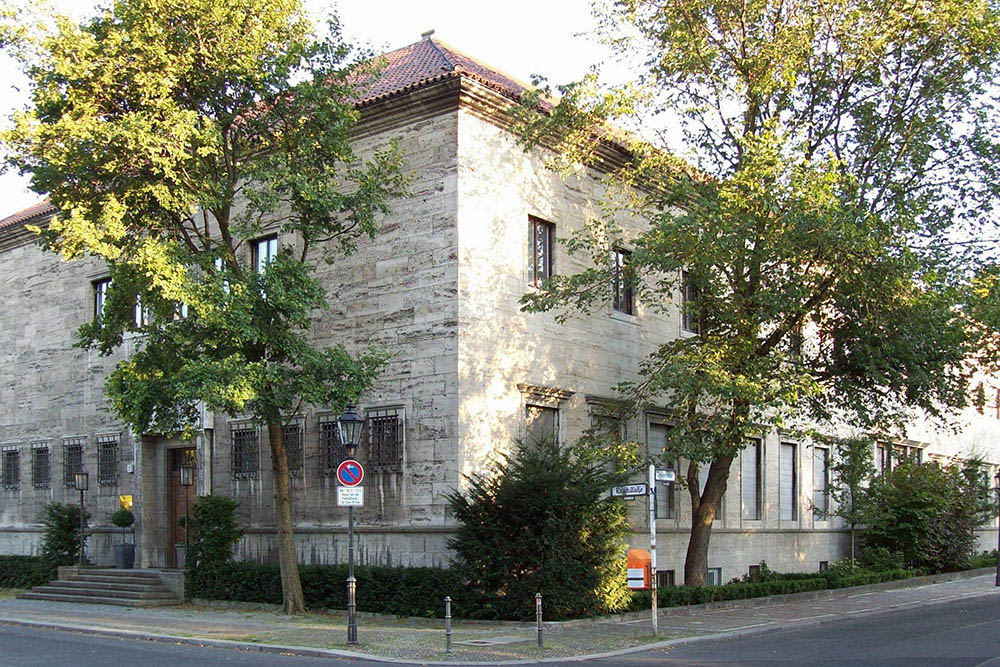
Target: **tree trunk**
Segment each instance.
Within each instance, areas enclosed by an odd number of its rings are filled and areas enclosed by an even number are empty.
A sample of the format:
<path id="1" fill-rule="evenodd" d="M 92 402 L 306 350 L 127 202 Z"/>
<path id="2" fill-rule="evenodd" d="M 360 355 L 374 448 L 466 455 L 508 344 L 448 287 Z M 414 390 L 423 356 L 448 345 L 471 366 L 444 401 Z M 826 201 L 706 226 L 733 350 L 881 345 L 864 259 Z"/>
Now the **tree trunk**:
<path id="1" fill-rule="evenodd" d="M 699 497 L 697 490 L 697 466 L 692 475 L 690 466 L 688 475 L 689 489 L 693 500 L 692 523 L 684 570 L 684 584 L 690 586 L 701 586 L 705 584 L 708 566 L 708 555 L 713 521 L 718 514 L 726 488 L 733 456 L 719 457 L 712 462 L 705 488 Z M 695 485 L 691 491 L 692 476 Z"/>
<path id="2" fill-rule="evenodd" d="M 283 600 L 283 612 L 288 615 L 298 614 L 306 611 L 295 551 L 294 532 L 291 507 L 291 486 L 283 428 L 279 422 L 268 422 L 268 431 L 272 462 L 275 516 L 278 533 L 278 543 L 279 561 Z"/>
<path id="3" fill-rule="evenodd" d="M 851 564 L 852 570 L 855 566 L 855 530 L 856 524 L 852 523 L 850 529 L 850 552 Z"/>

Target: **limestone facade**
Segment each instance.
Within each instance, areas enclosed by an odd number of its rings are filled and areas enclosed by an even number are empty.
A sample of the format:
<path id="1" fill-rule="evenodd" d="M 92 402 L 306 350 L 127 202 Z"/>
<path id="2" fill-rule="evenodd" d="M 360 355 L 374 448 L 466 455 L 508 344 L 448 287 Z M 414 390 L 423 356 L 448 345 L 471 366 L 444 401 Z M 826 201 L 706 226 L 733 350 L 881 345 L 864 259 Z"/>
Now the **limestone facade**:
<path id="1" fill-rule="evenodd" d="M 510 97 L 472 76 L 436 78 L 366 107 L 356 142 L 362 154 L 392 139 L 399 142 L 411 180 L 409 197 L 395 202 L 376 239 L 320 271 L 332 306 L 314 321 L 317 342 L 382 346 L 393 356 L 363 408 L 371 416 L 390 410 L 402 427 L 401 464 L 380 470 L 368 464 L 365 507 L 357 514 L 359 561 L 371 564 L 446 566 L 452 524 L 444 497 L 526 434 L 526 415 L 531 409 L 552 408 L 561 442 L 572 443 L 600 416 L 617 382 L 637 377 L 639 362 L 664 340 L 683 335 L 680 308 L 664 313 L 645 309 L 640 301 L 631 315 L 612 308 L 558 322 L 553 314 L 523 314 L 517 300 L 531 288 L 530 219 L 550 222 L 556 238 L 565 238 L 599 213 L 600 173 L 584 170 L 566 179 L 545 169 L 545 150 L 524 152 L 503 120 Z M 76 329 L 93 315 L 94 283 L 107 275 L 95 260 L 65 262 L 39 249 L 22 224 L 0 226 L 0 270 L 6 276 L 0 306 L 0 448 L 18 453 L 17 479 L 0 490 L 0 553 L 36 553 L 40 546 L 42 508 L 46 502 L 78 502 L 64 469 L 71 445 L 80 444 L 92 484 L 85 500 L 96 527 L 91 548 L 95 561 L 109 563 L 111 544 L 120 539 L 106 520 L 124 495 L 134 497 L 141 565 L 171 566 L 178 513 L 174 449 L 194 450 L 197 494 L 223 494 L 237 499 L 246 536 L 237 547 L 237 557 L 269 561 L 276 559 L 268 446 L 259 438 L 254 468 L 234 472 L 234 435 L 244 447 L 249 426 L 242 417 L 207 413 L 194 441 L 133 434 L 115 419 L 102 394 L 105 375 L 136 341 L 127 339 L 119 355 L 105 358 L 73 346 Z M 723 581 L 740 575 L 762 559 L 777 570 L 811 571 L 846 554 L 848 536 L 839 521 L 817 521 L 811 510 L 817 461 L 814 445 L 774 431 L 761 436 L 758 511 L 746 512 L 742 460 L 735 461 L 722 513 L 715 526 L 709 565 Z M 337 415 L 315 405 L 297 416 L 303 437 L 303 462 L 293 481 L 293 505 L 301 563 L 346 561 L 346 510 L 335 507 L 335 479 L 322 473 L 322 425 Z M 924 457 L 981 457 L 1000 464 L 1000 420 L 969 410 L 958 434 L 917 422 L 906 444 L 920 448 Z M 686 491 L 674 490 L 674 510 L 663 509 L 657 522 L 661 570 L 682 573 L 690 514 Z M 626 438 L 651 443 L 668 416 L 652 409 L 624 425 Z M 634 546 L 648 546 L 648 515 L 643 498 L 630 503 Z M 552 271 L 571 274 L 586 267 L 555 243 Z M 98 480 L 99 441 L 106 451 L 114 440 L 114 474 Z M 32 469 L 33 451 L 48 447 L 48 485 Z M 793 492 L 782 493 L 792 462 Z M 627 231 L 637 232 L 641 221 L 621 220 Z M 278 243 L 294 246 L 295 238 L 283 235 Z"/>

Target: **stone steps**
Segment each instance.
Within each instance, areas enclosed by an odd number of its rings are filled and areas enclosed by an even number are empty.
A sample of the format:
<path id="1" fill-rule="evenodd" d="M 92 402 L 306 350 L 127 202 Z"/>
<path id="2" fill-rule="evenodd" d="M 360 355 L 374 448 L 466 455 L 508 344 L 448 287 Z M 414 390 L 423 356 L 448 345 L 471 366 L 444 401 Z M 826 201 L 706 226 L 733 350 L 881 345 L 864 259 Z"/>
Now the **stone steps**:
<path id="1" fill-rule="evenodd" d="M 20 599 L 27 599 L 104 604 L 139 607 L 177 605 L 180 601 L 177 596 L 164 586 L 155 572 L 89 568 L 17 595 Z"/>

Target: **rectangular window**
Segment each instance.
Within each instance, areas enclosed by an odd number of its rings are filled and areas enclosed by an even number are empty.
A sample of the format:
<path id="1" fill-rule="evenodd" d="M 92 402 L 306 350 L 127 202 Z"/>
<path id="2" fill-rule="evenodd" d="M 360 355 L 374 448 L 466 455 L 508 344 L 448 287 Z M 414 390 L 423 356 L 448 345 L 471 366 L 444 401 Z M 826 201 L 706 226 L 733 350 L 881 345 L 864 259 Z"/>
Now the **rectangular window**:
<path id="1" fill-rule="evenodd" d="M 233 424 L 231 428 L 231 470 L 233 479 L 253 479 L 257 478 L 260 466 L 259 453 L 259 432 L 255 426 L 247 424 Z"/>
<path id="2" fill-rule="evenodd" d="M 292 476 L 299 476 L 303 467 L 303 437 L 301 424 L 297 422 L 292 422 L 283 426 L 284 441 L 286 452 L 286 458 L 289 471 Z"/>
<path id="3" fill-rule="evenodd" d="M 749 520 L 760 520 L 761 516 L 760 505 L 762 475 L 761 474 L 761 440 L 752 438 L 740 454 L 741 463 L 742 503 L 742 518 Z"/>
<path id="4" fill-rule="evenodd" d="M 20 460 L 18 448 L 14 447 L 4 448 L 2 452 L 2 485 L 5 490 L 15 490 L 19 489 L 20 475 Z"/>
<path id="5" fill-rule="evenodd" d="M 706 585 L 713 586 L 720 586 L 723 584 L 722 579 L 722 567 L 709 567 L 707 571 L 706 581 Z"/>
<path id="6" fill-rule="evenodd" d="M 675 585 L 675 570 L 658 570 L 656 573 L 656 582 L 657 588 L 663 588 L 673 586 Z"/>
<path id="7" fill-rule="evenodd" d="M 779 475 L 779 498 L 780 520 L 791 521 L 797 519 L 797 500 L 796 445 L 792 443 L 781 443 L 780 448 Z"/>
<path id="8" fill-rule="evenodd" d="M 133 309 L 133 322 L 135 326 L 139 327 L 148 325 L 150 320 L 149 308 L 143 305 L 140 297 L 137 296 L 134 308 Z"/>
<path id="9" fill-rule="evenodd" d="M 814 450 L 813 475 L 813 494 L 814 516 L 817 520 L 826 520 L 825 514 L 828 510 L 829 455 L 828 449 L 817 447 Z"/>
<path id="10" fill-rule="evenodd" d="M 108 297 L 108 293 L 111 283 L 111 279 L 107 278 L 93 282 L 94 309 L 93 316 L 95 320 L 102 315 Z"/>
<path id="11" fill-rule="evenodd" d="M 319 447 L 320 475 L 334 477 L 339 464 L 347 458 L 346 448 L 341 445 L 337 418 L 333 416 L 325 416 L 320 418 L 319 429 Z"/>
<path id="12" fill-rule="evenodd" d="M 39 444 L 32 445 L 31 475 L 33 487 L 41 489 L 50 488 L 50 450 L 48 444 Z"/>
<path id="13" fill-rule="evenodd" d="M 252 247 L 252 262 L 254 269 L 257 273 L 263 273 L 268 265 L 277 255 L 278 244 L 277 235 L 272 235 L 254 241 Z"/>
<path id="14" fill-rule="evenodd" d="M 891 459 L 889 455 L 890 448 L 884 444 L 878 444 L 876 448 L 876 460 L 875 462 L 878 475 L 879 474 L 891 469 Z"/>
<path id="15" fill-rule="evenodd" d="M 118 438 L 115 434 L 114 435 L 98 436 L 96 440 L 98 452 L 98 484 L 104 486 L 115 486 L 118 482 L 118 453 L 119 447 Z"/>
<path id="16" fill-rule="evenodd" d="M 698 290 L 686 271 L 682 271 L 681 286 L 681 298 L 682 329 L 687 332 L 696 333 L 700 334 L 702 329 L 701 322 L 701 318 L 698 312 L 700 306 L 698 302 L 699 294 Z"/>
<path id="17" fill-rule="evenodd" d="M 649 453 L 651 458 L 658 466 L 677 470 L 677 461 L 669 457 L 665 462 L 663 453 L 666 448 L 668 434 L 671 426 L 655 423 L 649 423 Z M 674 482 L 657 483 L 655 502 L 656 518 L 661 519 L 677 519 L 677 512 Z"/>
<path id="18" fill-rule="evenodd" d="M 630 252 L 620 249 L 614 249 L 612 259 L 612 271 L 613 305 L 614 310 L 630 315 L 635 315 L 634 278 L 630 263 Z"/>
<path id="19" fill-rule="evenodd" d="M 530 253 L 532 258 L 531 277 L 531 285 L 540 286 L 543 281 L 553 275 L 553 258 L 554 224 L 529 216 L 530 236 Z"/>
<path id="20" fill-rule="evenodd" d="M 382 408 L 366 410 L 365 431 L 369 461 L 376 471 L 391 472 L 400 472 L 402 468 L 404 440 L 404 413 L 402 408 Z"/>
<path id="21" fill-rule="evenodd" d="M 829 569 L 829 561 L 819 561 L 819 571 L 821 572 L 828 571 Z"/>
<path id="22" fill-rule="evenodd" d="M 558 408 L 528 404 L 525 408 L 525 442 L 529 443 L 548 440 L 558 441 L 559 419 L 559 413 Z"/>
<path id="23" fill-rule="evenodd" d="M 75 487 L 75 473 L 83 471 L 83 449 L 85 438 L 80 437 L 78 438 L 68 438 L 63 440 L 63 466 L 64 486 L 71 488 Z"/>

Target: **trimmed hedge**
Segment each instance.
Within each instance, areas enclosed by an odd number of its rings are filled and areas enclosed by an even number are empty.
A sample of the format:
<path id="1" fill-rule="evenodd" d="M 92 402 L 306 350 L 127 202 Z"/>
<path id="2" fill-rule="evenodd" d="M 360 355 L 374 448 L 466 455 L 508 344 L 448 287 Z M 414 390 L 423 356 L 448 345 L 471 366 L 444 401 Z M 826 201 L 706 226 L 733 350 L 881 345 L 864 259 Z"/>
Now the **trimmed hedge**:
<path id="1" fill-rule="evenodd" d="M 54 568 L 41 556 L 6 555 L 0 557 L 0 588 L 30 588 L 34 586 L 43 585 L 53 578 L 55 574 Z"/>
<path id="2" fill-rule="evenodd" d="M 827 589 L 827 579 L 813 575 L 812 577 L 751 583 L 732 583 L 720 586 L 689 587 L 684 586 L 658 588 L 658 607 L 688 606 L 711 602 L 753 598 Z M 651 603 L 651 594 L 647 591 L 638 591 L 633 594 L 633 599 L 629 610 L 639 610 L 648 608 Z"/>

